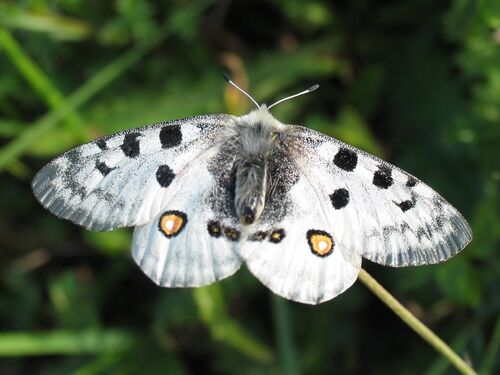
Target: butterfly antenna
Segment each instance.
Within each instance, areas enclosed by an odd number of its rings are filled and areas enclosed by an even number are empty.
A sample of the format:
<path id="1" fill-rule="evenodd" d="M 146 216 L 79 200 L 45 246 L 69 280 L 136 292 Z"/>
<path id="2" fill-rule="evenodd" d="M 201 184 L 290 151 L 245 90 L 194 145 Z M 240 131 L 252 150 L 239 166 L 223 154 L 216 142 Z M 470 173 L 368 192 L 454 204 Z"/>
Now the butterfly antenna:
<path id="1" fill-rule="evenodd" d="M 249 98 L 257 107 L 258 108 L 260 108 L 260 106 L 247 92 L 242 89 L 237 85 L 233 82 L 227 74 L 223 73 L 223 76 L 226 81 L 237 89 Z"/>
<path id="2" fill-rule="evenodd" d="M 319 88 L 319 84 L 315 84 L 308 89 L 298 93 L 284 98 L 274 103 L 268 107 L 268 110 L 275 106 L 276 105 L 284 101 L 309 93 Z"/>

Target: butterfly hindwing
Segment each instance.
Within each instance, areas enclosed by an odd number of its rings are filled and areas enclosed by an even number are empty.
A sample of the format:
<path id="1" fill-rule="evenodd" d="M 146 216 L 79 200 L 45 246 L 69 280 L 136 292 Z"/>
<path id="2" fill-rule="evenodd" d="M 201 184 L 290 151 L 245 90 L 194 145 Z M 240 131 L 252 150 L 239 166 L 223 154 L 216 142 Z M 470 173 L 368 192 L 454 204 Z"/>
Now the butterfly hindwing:
<path id="1" fill-rule="evenodd" d="M 458 211 L 432 189 L 408 173 L 374 156 L 327 136 L 309 129 L 298 126 L 293 126 L 282 145 L 292 157 L 297 166 L 307 177 L 315 194 L 327 204 L 326 214 L 338 226 L 349 228 L 349 236 L 343 235 L 338 238 L 339 244 L 377 263 L 392 266 L 406 266 L 438 263 L 456 254 L 470 242 L 472 235 L 469 225 Z"/>
<path id="2" fill-rule="evenodd" d="M 339 240 L 343 237 L 352 236 L 352 228 L 345 226 L 343 222 L 338 223 L 329 216 L 330 208 L 325 200 L 315 192 L 315 188 L 286 153 L 276 152 L 270 160 L 270 169 L 275 172 L 279 172 L 271 183 L 270 191 L 263 214 L 258 223 L 247 229 L 246 235 L 241 245 L 240 253 L 251 272 L 262 282 L 277 294 L 289 299 L 304 303 L 315 304 L 331 299 L 343 292 L 355 282 L 361 265 L 361 256 L 350 248 L 343 245 Z"/>
<path id="3" fill-rule="evenodd" d="M 213 201 L 218 199 L 219 181 L 215 181 L 217 174 L 212 173 L 210 164 L 216 158 L 217 148 L 213 148 L 208 151 L 179 176 L 179 183 L 171 190 L 162 210 L 149 222 L 135 228 L 132 249 L 133 258 L 147 276 L 160 286 L 171 287 L 190 287 L 206 285 L 229 276 L 238 270 L 242 261 L 236 252 L 240 235 L 238 224 L 233 217 L 225 214 L 222 210 L 214 209 L 219 206 Z"/>
<path id="4" fill-rule="evenodd" d="M 108 230 L 125 226 L 133 226 L 143 224 L 157 215 L 168 196 L 167 189 L 170 185 L 176 185 L 178 175 L 183 173 L 188 165 L 216 143 L 219 131 L 234 118 L 228 115 L 212 115 L 196 117 L 157 124 L 112 135 L 81 146 L 69 151 L 51 162 L 36 175 L 32 184 L 34 193 L 40 203 L 56 215 L 93 230 Z"/>

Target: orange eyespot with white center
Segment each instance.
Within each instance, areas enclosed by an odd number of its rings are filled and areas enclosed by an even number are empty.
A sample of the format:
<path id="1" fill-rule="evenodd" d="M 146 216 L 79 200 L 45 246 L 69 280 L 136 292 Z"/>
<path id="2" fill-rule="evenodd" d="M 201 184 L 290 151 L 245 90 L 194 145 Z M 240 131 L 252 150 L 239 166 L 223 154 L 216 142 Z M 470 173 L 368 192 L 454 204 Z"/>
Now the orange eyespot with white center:
<path id="1" fill-rule="evenodd" d="M 334 246 L 335 245 L 332 236 L 328 233 L 324 231 L 318 230 L 309 230 L 306 235 L 308 243 L 313 254 L 314 254 L 320 257 L 325 257 L 329 255 L 333 252 Z"/>
<path id="2" fill-rule="evenodd" d="M 184 228 L 187 222 L 187 215 L 179 211 L 166 211 L 161 215 L 159 222 L 159 230 L 168 238 L 174 237 L 180 233 Z"/>

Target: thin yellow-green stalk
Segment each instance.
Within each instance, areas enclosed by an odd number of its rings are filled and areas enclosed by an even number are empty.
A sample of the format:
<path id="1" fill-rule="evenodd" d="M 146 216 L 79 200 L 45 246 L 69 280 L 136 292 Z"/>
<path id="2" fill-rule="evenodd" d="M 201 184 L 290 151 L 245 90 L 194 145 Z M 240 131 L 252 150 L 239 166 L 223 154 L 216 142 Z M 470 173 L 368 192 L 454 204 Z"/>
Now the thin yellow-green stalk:
<path id="1" fill-rule="evenodd" d="M 362 268 L 358 277 L 369 289 L 397 315 L 411 328 L 444 357 L 449 360 L 454 367 L 463 374 L 471 375 L 472 374 L 477 374 L 473 368 L 456 353 L 441 339 L 419 320 L 384 288 L 369 274 Z"/>

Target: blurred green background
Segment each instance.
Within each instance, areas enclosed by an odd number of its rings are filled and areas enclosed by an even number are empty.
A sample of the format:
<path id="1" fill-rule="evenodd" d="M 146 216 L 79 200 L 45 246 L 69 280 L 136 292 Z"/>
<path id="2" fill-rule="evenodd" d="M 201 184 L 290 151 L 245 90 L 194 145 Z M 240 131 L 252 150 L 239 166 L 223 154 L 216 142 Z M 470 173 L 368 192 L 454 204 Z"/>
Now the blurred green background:
<path id="1" fill-rule="evenodd" d="M 392 269 L 365 262 L 363 266 L 424 322 L 484 374 L 500 373 L 500 264 L 499 249 L 500 111 L 500 4 L 497 0 L 313 1 L 266 1 L 26 0 L 0 2 L 0 374 L 141 374 L 237 373 L 439 374 L 456 373 L 438 354 L 407 327 L 359 282 L 339 297 L 318 306 L 301 305 L 277 298 L 244 269 L 230 278 L 207 288 L 188 290 L 160 289 L 147 279 L 130 258 L 131 230 L 95 234 L 52 216 L 35 202 L 29 185 L 34 173 L 52 158 L 73 146 L 103 135 L 149 123 L 207 113 L 225 112 L 242 115 L 253 105 L 223 81 L 220 72 L 227 71 L 260 102 L 270 102 L 319 82 L 320 90 L 278 106 L 273 112 L 282 122 L 304 124 L 383 157 L 427 182 L 461 211 L 473 227 L 474 240 L 462 253 L 444 264 L 420 268 Z"/>

